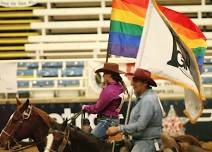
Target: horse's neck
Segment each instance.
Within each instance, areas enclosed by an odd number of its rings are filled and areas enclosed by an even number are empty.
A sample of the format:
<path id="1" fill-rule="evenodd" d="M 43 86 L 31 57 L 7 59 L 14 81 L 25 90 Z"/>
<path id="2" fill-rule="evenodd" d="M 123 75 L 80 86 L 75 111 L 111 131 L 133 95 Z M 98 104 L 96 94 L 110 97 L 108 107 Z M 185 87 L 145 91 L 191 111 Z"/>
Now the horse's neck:
<path id="1" fill-rule="evenodd" d="M 55 123 L 55 121 L 44 111 L 38 108 L 35 107 L 33 108 L 35 112 L 39 115 L 40 119 L 41 117 L 42 119 L 46 124 L 46 126 L 47 124 L 49 128 L 52 124 L 53 123 Z"/>
<path id="2" fill-rule="evenodd" d="M 46 138 L 46 137 L 48 134 L 49 126 L 50 122 L 49 121 L 49 117 L 47 113 L 43 113 L 42 110 L 41 110 L 37 108 L 34 108 L 36 117 L 33 124 L 32 125 L 34 126 L 33 133 L 33 139 L 35 142 L 39 150 L 39 151 L 43 151 L 45 146 Z"/>
<path id="3" fill-rule="evenodd" d="M 95 151 L 93 150 L 101 151 L 103 149 L 104 149 L 103 151 L 106 152 L 108 148 L 110 152 L 112 147 L 110 144 L 109 144 L 102 142 L 96 138 L 90 135 L 85 134 L 82 132 L 78 130 L 74 130 L 76 131 L 73 131 L 73 133 L 70 133 L 71 137 L 71 142 L 74 141 L 78 141 L 77 144 L 78 144 L 80 148 L 85 149 L 87 148 L 85 147 L 90 147 L 92 144 L 92 147 L 95 148 L 91 150 Z M 87 149 L 88 151 L 90 150 L 88 149 Z"/>
<path id="4" fill-rule="evenodd" d="M 36 125 L 34 130 L 33 133 L 33 140 L 34 140 L 36 145 L 40 152 L 44 150 L 45 145 L 46 141 L 46 137 L 48 133 L 48 129 L 49 129 L 48 125 L 45 124 L 42 120 L 41 118 L 39 123 L 38 121 L 36 124 L 32 124 L 35 125 Z"/>

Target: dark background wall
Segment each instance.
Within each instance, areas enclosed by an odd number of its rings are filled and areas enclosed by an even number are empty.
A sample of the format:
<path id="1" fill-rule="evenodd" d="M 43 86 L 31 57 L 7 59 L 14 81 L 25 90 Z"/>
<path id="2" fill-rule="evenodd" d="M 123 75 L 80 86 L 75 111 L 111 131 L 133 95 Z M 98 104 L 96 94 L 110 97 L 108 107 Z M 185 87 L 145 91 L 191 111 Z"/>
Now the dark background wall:
<path id="1" fill-rule="evenodd" d="M 188 134 L 190 134 L 200 139 L 200 140 L 211 141 L 212 139 L 212 100 L 208 100 L 203 104 L 205 105 L 205 109 L 209 110 L 209 112 L 205 113 L 200 117 L 202 118 L 206 118 L 206 121 L 201 121 L 194 124 L 192 124 L 188 122 L 185 124 L 186 132 Z M 35 104 L 35 106 L 40 108 L 49 113 L 49 114 L 54 113 L 61 117 L 62 118 L 68 117 L 68 116 L 71 112 L 72 114 L 78 112 L 82 103 L 53 103 L 51 104 Z M 0 129 L 1 131 L 9 118 L 9 116 L 13 113 L 16 108 L 16 104 L 3 104 L 1 105 L 0 106 Z M 167 101 L 162 101 L 162 103 L 166 112 L 168 112 L 170 107 L 170 105 L 174 105 L 174 107 L 179 117 L 184 117 L 183 111 L 184 107 L 184 102 L 180 100 L 178 101 L 173 101 L 165 100 Z M 125 117 L 127 109 L 127 104 L 125 103 L 123 107 L 122 112 L 123 116 Z M 65 115 L 64 109 L 68 109 L 69 113 L 67 111 Z M 122 123 L 124 123 L 124 119 L 122 119 Z M 92 102 L 87 102 L 90 103 Z"/>

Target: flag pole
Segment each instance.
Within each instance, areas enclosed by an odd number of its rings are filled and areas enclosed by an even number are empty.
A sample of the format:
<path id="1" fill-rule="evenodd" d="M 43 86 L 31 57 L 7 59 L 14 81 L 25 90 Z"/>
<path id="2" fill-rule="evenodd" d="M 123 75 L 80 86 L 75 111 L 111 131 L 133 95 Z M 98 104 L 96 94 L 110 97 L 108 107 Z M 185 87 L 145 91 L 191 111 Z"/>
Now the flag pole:
<path id="1" fill-rule="evenodd" d="M 130 110 L 132 101 L 133 92 L 133 88 L 131 86 L 130 90 L 130 94 L 128 104 L 126 116 L 125 121 L 125 125 L 128 124 L 130 114 Z"/>
<path id="2" fill-rule="evenodd" d="M 107 50 L 106 57 L 106 61 L 104 62 L 108 63 L 109 53 L 108 48 Z"/>
<path id="3" fill-rule="evenodd" d="M 149 29 L 150 30 L 148 25 L 150 21 L 149 16 L 151 12 L 151 8 L 153 7 L 152 1 L 150 0 L 149 1 L 146 14 L 145 19 L 143 31 L 142 36 L 141 42 L 139 43 L 143 44 L 139 46 L 139 48 L 136 59 L 135 68 L 135 69 L 139 67 L 141 62 L 143 58 L 143 56 L 145 45 L 144 45 L 146 42 L 146 38 L 145 38 L 148 33 Z"/>

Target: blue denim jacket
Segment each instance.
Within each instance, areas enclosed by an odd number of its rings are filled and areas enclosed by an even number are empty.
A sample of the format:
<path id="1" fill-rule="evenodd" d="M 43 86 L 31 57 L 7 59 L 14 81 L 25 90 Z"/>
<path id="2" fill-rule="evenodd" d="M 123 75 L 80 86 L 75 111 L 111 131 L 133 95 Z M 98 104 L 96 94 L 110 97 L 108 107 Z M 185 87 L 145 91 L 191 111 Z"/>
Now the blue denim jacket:
<path id="1" fill-rule="evenodd" d="M 129 123 L 126 125 L 121 125 L 120 128 L 122 132 L 126 133 L 131 134 L 134 140 L 151 139 L 156 138 L 160 138 L 161 131 L 162 127 L 162 111 L 158 101 L 159 99 L 155 92 L 151 89 L 147 89 L 140 97 L 139 96 L 135 102 L 135 105 L 131 111 Z"/>

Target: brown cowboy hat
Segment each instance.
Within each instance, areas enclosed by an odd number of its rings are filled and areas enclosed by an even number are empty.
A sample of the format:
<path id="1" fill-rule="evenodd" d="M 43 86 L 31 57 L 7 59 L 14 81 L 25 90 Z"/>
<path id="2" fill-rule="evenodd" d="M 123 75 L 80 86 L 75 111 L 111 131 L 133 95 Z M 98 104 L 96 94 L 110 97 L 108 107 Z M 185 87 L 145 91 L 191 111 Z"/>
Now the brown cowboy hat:
<path id="1" fill-rule="evenodd" d="M 144 69 L 139 68 L 138 67 L 134 73 L 126 73 L 127 76 L 132 76 L 141 80 L 144 80 L 148 82 L 148 84 L 154 87 L 157 87 L 157 85 L 155 81 L 151 78 L 151 72 Z"/>
<path id="2" fill-rule="evenodd" d="M 104 64 L 103 68 L 98 69 L 94 72 L 96 73 L 103 72 L 110 72 L 115 73 L 124 74 L 124 72 L 119 70 L 119 65 L 115 63 L 104 63 Z"/>

